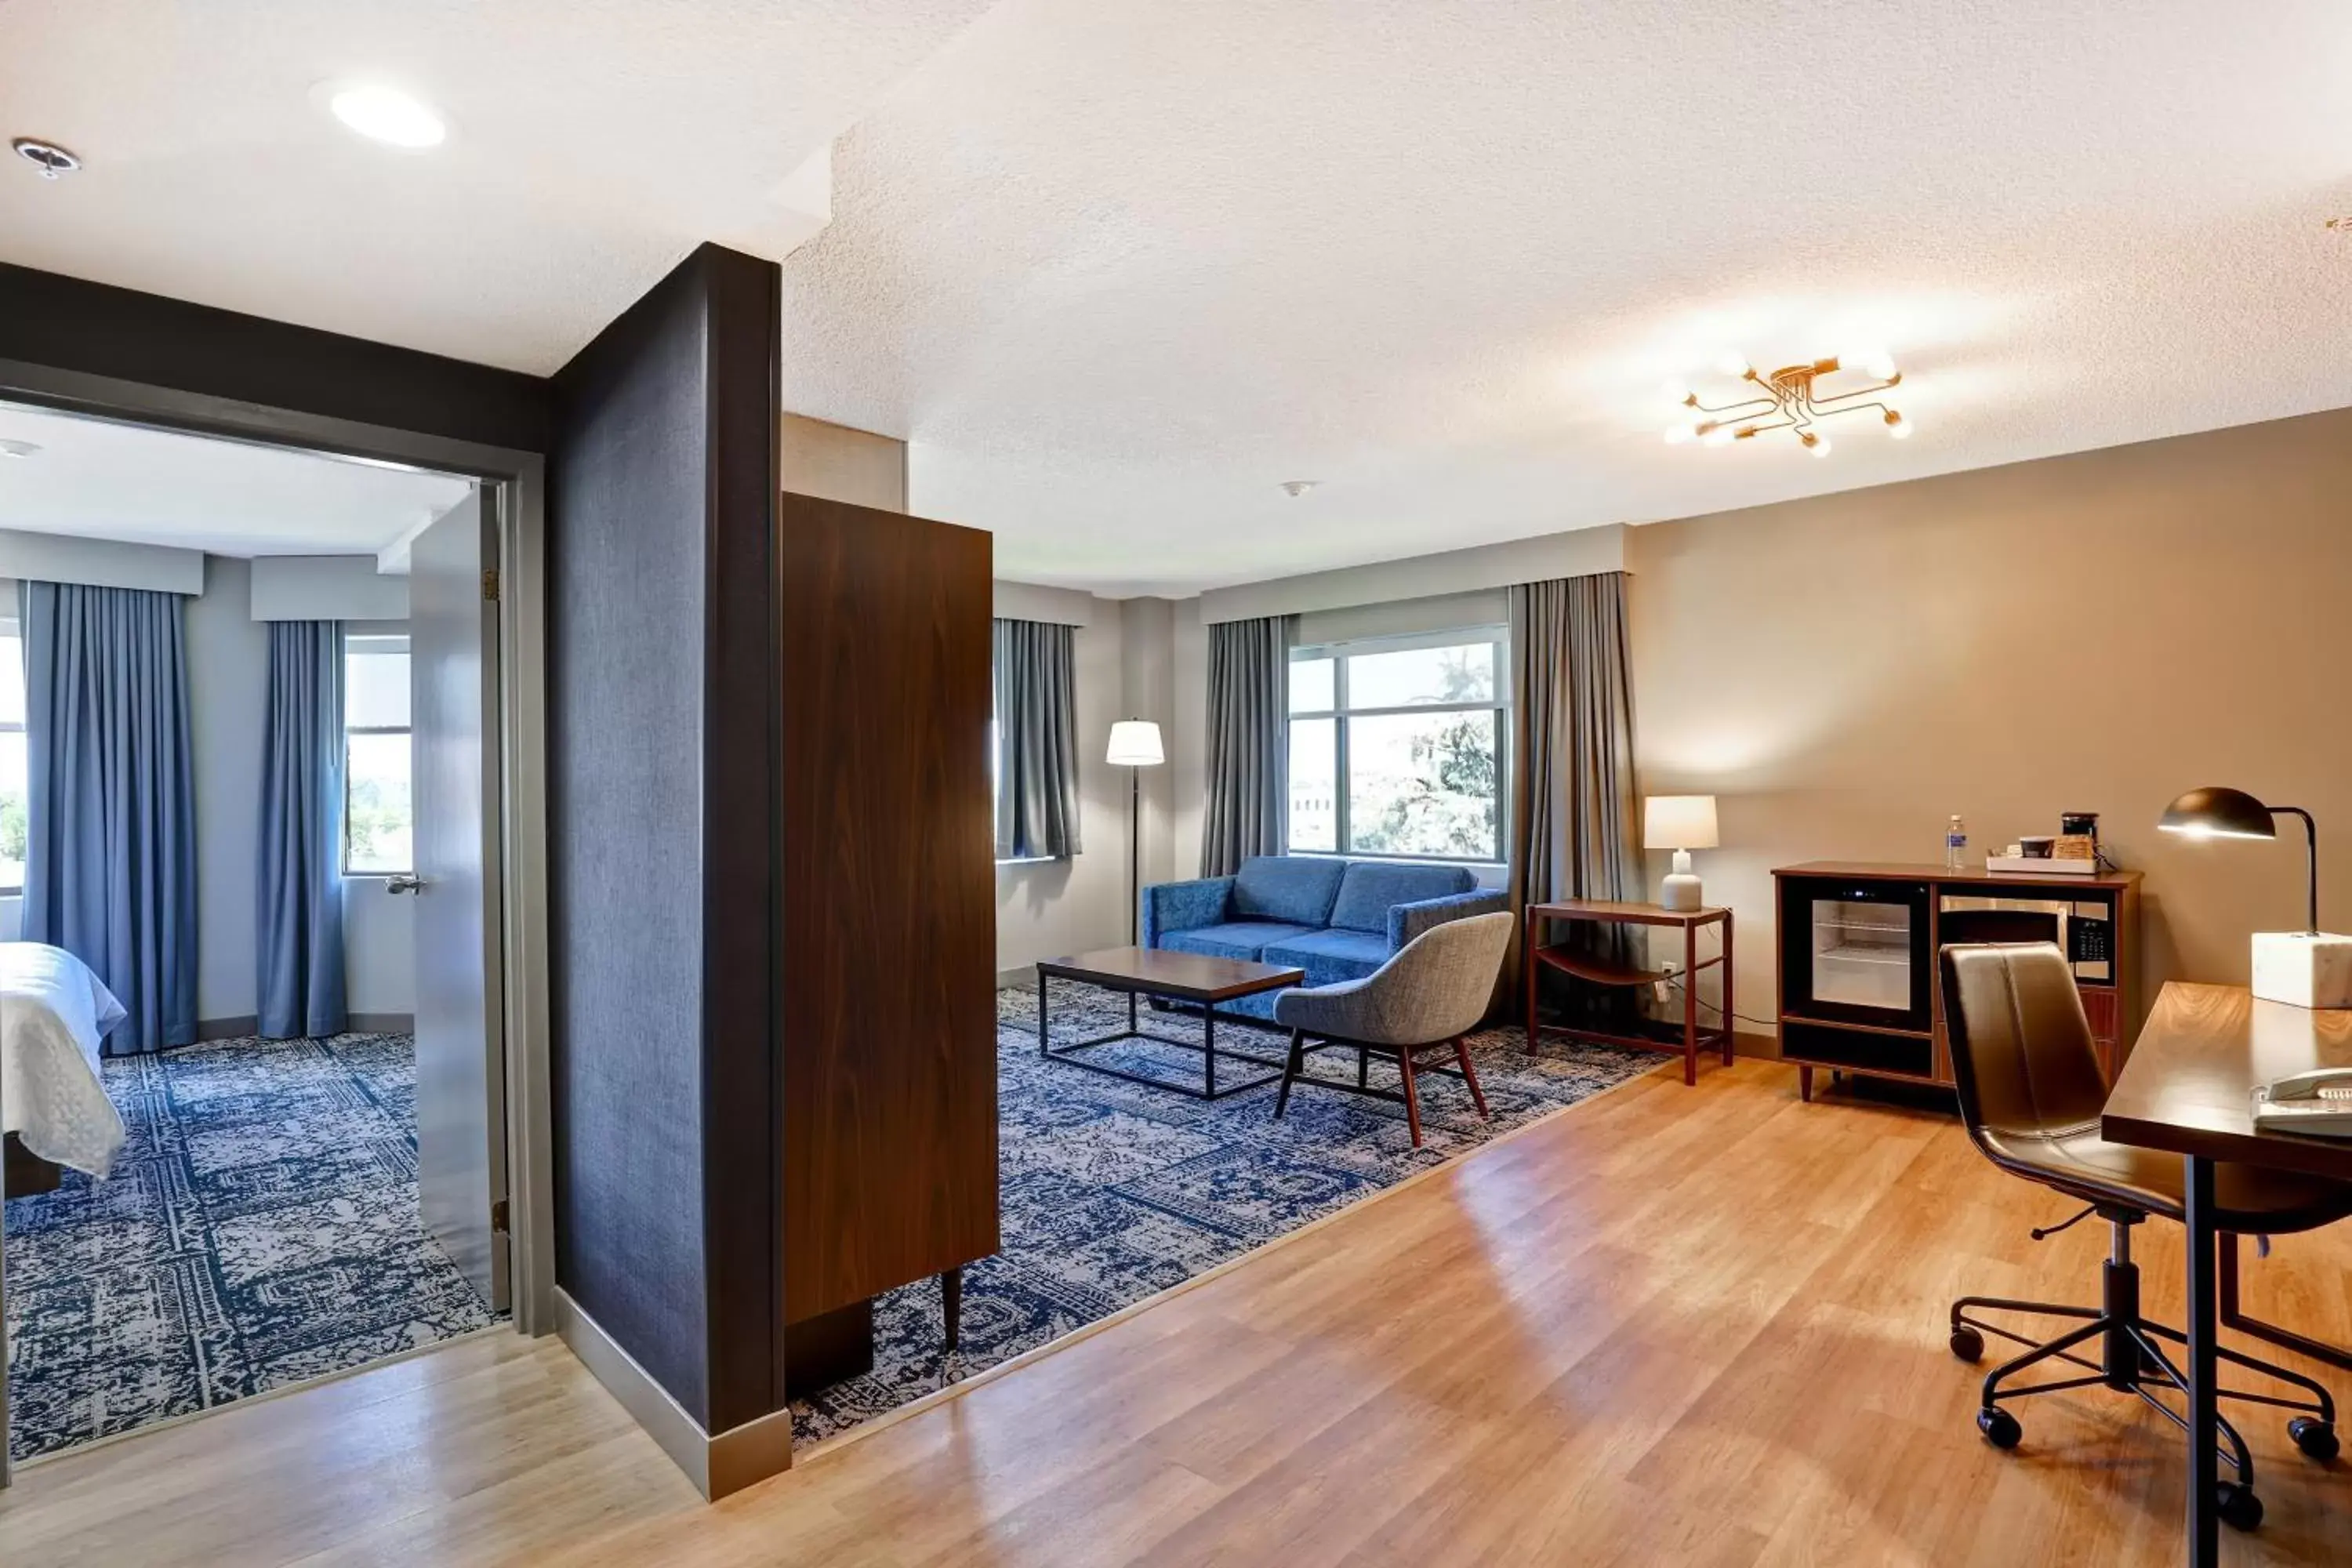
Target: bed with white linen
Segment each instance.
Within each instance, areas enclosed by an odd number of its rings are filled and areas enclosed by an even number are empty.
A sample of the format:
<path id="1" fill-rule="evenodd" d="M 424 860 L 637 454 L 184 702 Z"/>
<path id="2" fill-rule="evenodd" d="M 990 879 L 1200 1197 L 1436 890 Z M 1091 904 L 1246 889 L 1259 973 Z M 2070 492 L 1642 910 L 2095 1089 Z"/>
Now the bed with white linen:
<path id="1" fill-rule="evenodd" d="M 0 1133 L 15 1133 L 26 1152 L 103 1179 L 127 1136 L 122 1118 L 105 1092 L 100 1070 L 100 1039 L 126 1016 L 120 1003 L 85 963 L 61 949 L 33 942 L 0 942 Z"/>

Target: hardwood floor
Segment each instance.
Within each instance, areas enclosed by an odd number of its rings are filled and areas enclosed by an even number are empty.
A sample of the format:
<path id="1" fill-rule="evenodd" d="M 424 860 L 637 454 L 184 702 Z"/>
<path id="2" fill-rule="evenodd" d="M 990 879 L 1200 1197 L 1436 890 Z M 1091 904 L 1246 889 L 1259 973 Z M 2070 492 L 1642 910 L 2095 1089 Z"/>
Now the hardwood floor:
<path id="1" fill-rule="evenodd" d="M 1318 1563 L 2162 1563 L 2179 1561 L 2182 1452 L 2171 1428 L 2126 1396 L 2091 1391 L 2028 1401 L 2020 1450 L 1995 1452 L 1973 1430 L 1977 1377 L 1945 1351 L 1944 1309 L 1964 1291 L 2093 1300 L 2105 1233 L 2088 1224 L 2037 1245 L 2025 1233 L 2064 1214 L 2063 1201 L 1989 1168 L 1949 1118 L 1876 1105 L 1797 1102 L 1792 1071 L 1747 1060 L 1686 1089 L 1662 1070 L 1247 1260 L 1237 1268 L 714 1507 L 704 1507 L 653 1446 L 553 1342 L 472 1341 L 350 1381 L 26 1470 L 0 1507 L 0 1563 L 32 1564 L 512 1563 L 709 1568 L 745 1564 Z M 2268 1521 L 2257 1536 L 2224 1539 L 2231 1563 L 2325 1563 L 2352 1559 L 2352 1474 L 2296 1457 L 2273 1418 L 2248 1419 Z M 2352 1342 L 2352 1231 L 2284 1239 L 2273 1260 L 2249 1266 L 2251 1307 L 2338 1342 Z M 2179 1321 L 2179 1230 L 2151 1224 L 2140 1246 L 2153 1310 Z"/>

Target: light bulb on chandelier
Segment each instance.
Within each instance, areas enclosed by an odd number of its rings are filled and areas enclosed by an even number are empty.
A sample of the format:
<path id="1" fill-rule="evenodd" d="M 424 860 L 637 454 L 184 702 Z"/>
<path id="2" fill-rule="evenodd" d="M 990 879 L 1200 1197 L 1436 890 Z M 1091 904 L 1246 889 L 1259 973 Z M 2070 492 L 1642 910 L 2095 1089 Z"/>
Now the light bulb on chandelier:
<path id="1" fill-rule="evenodd" d="M 1912 427 L 1903 415 L 1883 400 L 1882 395 L 1902 384 L 1903 376 L 1885 351 L 1872 349 L 1781 367 L 1767 374 L 1757 371 L 1744 354 L 1728 353 L 1717 363 L 1720 374 L 1741 381 L 1740 391 L 1721 405 L 1706 403 L 1697 392 L 1684 392 L 1677 382 L 1667 388 L 1686 412 L 1664 432 L 1669 445 L 1696 440 L 1706 446 L 1721 446 L 1777 431 L 1791 431 L 1816 458 L 1828 455 L 1832 444 L 1815 426 L 1832 416 L 1872 410 L 1879 413 L 1892 437 L 1906 438 Z M 1861 384 L 1832 391 L 1835 381 L 1857 381 Z M 1686 423 L 1691 415 L 1704 416 L 1700 424 Z"/>

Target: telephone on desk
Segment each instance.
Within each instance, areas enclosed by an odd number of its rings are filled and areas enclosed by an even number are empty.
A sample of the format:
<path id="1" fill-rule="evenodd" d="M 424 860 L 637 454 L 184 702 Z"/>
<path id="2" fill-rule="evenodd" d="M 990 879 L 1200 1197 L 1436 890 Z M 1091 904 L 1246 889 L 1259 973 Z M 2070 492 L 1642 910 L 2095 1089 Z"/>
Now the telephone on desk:
<path id="1" fill-rule="evenodd" d="M 2252 1122 L 2258 1131 L 2277 1131 L 2331 1137 L 2352 1138 L 2352 1067 L 2303 1072 L 2254 1087 L 2250 1092 Z"/>

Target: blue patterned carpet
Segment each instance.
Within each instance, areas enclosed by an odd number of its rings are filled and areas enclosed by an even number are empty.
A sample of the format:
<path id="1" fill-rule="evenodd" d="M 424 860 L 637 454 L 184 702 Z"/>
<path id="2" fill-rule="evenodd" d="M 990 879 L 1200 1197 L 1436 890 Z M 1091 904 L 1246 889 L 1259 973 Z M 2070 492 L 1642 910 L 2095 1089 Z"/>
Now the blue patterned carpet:
<path id="1" fill-rule="evenodd" d="M 350 1035 L 324 1040 L 240 1040 L 105 1062 L 105 1086 L 128 1124 L 130 1139 L 106 1183 L 69 1171 L 59 1191 L 6 1203 L 11 1452 L 21 1459 L 264 1392 L 486 1326 L 498 1320 L 422 1230 L 417 1218 L 413 1040 L 406 1035 Z"/>
<path id="2" fill-rule="evenodd" d="M 925 1281 L 878 1299 L 875 1371 L 793 1402 L 795 1439 L 804 1444 L 848 1428 L 940 1387 L 1050 1342 L 1486 1142 L 1657 1066 L 1656 1055 L 1562 1044 L 1528 1056 L 1515 1027 L 1473 1036 L 1475 1059 L 1494 1121 L 1481 1123 L 1460 1080 L 1431 1074 L 1421 1083 L 1425 1146 L 1412 1148 L 1402 1106 L 1313 1089 L 1295 1092 L 1284 1121 L 1272 1121 L 1273 1086 L 1208 1104 L 1042 1059 L 1036 1051 L 1034 992 L 999 992 L 1002 1252 L 965 1268 L 961 1351 L 944 1354 L 938 1286 Z M 1124 1000 L 1060 981 L 1052 989 L 1054 1038 L 1076 1040 L 1125 1026 Z M 1199 1084 L 1199 1054 L 1143 1044 L 1095 1050 L 1095 1058 Z M 1219 1023 L 1219 1042 L 1279 1058 L 1287 1035 Z M 1333 1050 L 1309 1068 L 1324 1077 L 1352 1074 L 1353 1058 Z M 1167 1035 L 1198 1030 L 1197 1019 L 1165 1013 L 1145 1026 Z M 1394 1069 L 1374 1065 L 1374 1084 L 1394 1088 Z M 1264 1069 L 1234 1066 L 1232 1082 Z"/>

